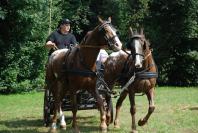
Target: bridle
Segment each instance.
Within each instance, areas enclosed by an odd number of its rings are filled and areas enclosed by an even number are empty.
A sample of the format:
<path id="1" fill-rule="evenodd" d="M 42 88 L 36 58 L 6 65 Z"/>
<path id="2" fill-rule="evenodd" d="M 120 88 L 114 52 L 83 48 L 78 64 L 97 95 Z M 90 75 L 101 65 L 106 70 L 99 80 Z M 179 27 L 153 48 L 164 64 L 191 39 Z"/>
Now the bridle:
<path id="1" fill-rule="evenodd" d="M 112 29 L 113 28 L 111 24 L 111 22 L 107 21 L 104 23 L 98 28 L 99 32 L 102 32 L 104 35 L 104 37 L 107 42 L 109 47 L 113 47 L 111 46 L 115 45 L 113 40 L 118 36 L 116 35 L 115 35 L 110 38 L 108 38 L 108 37 L 105 33 L 105 28 L 104 30 L 105 25 L 109 25 Z"/>
<path id="2" fill-rule="evenodd" d="M 141 53 L 138 53 L 134 52 L 136 53 L 131 53 L 133 57 L 133 60 L 136 56 L 137 55 L 144 57 L 143 58 L 143 60 L 147 60 L 145 59 L 148 58 L 151 54 L 151 50 L 148 55 L 143 54 L 146 53 L 145 52 L 144 50 L 142 55 Z M 134 35 L 129 39 L 132 40 L 136 38 L 141 39 L 141 41 L 143 37 L 144 39 L 144 36 L 142 35 Z M 146 41 L 144 40 L 143 40 L 144 42 Z M 132 47 L 131 44 L 130 47 Z M 141 45 L 143 45 L 142 43 Z"/>
<path id="3" fill-rule="evenodd" d="M 110 21 L 107 21 L 105 22 L 101 25 L 98 27 L 98 31 L 102 33 L 104 35 L 104 39 L 106 40 L 109 47 L 111 48 L 113 48 L 111 47 L 115 45 L 114 40 L 114 39 L 119 36 L 115 35 L 109 38 L 106 34 L 105 28 L 103 28 L 107 25 L 108 25 L 112 28 L 113 28 Z M 98 43 L 96 47 L 96 45 L 86 45 L 82 44 L 84 45 L 80 45 L 80 47 L 95 48 L 105 48 L 108 46 L 104 45 L 100 45 Z"/>

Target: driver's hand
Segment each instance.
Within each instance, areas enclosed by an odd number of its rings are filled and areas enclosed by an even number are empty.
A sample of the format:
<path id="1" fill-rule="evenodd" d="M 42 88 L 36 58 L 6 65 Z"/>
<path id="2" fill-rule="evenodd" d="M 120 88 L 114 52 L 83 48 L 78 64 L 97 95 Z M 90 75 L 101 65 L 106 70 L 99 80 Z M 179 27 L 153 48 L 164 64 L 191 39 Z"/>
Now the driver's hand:
<path id="1" fill-rule="evenodd" d="M 45 46 L 50 49 L 53 48 L 51 49 L 57 50 L 58 49 L 55 43 L 54 43 L 50 41 L 48 41 Z"/>
<path id="2" fill-rule="evenodd" d="M 55 43 L 51 43 L 51 47 L 55 50 L 59 49 L 58 48 Z"/>

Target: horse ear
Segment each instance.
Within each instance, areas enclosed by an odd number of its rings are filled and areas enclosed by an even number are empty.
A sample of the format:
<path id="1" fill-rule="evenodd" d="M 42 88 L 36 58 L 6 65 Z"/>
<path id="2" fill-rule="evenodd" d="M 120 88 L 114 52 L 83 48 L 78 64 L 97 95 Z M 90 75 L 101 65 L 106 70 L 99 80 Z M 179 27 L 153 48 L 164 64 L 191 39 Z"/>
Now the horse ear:
<path id="1" fill-rule="evenodd" d="M 132 37 L 133 36 L 133 32 L 132 27 L 129 27 L 129 37 Z"/>
<path id="2" fill-rule="evenodd" d="M 103 21 L 100 16 L 97 16 L 100 23 L 103 23 Z"/>
<path id="3" fill-rule="evenodd" d="M 109 17 L 108 20 L 108 22 L 112 23 L 111 22 L 111 17 Z"/>

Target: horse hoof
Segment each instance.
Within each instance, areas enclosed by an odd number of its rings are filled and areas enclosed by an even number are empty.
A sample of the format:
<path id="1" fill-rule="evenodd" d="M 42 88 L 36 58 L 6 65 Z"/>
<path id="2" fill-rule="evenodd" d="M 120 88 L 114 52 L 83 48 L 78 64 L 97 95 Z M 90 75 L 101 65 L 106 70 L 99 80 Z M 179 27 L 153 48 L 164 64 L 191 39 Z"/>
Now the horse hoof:
<path id="1" fill-rule="evenodd" d="M 147 121 L 146 121 L 142 119 L 141 118 L 138 122 L 139 127 L 140 126 L 144 126 L 145 125 Z"/>
<path id="2" fill-rule="evenodd" d="M 50 128 L 49 133 L 56 133 L 58 131 L 54 128 Z"/>
<path id="3" fill-rule="evenodd" d="M 101 127 L 101 132 L 103 133 L 107 133 L 107 128 L 105 129 L 106 128 L 102 129 Z"/>
<path id="4" fill-rule="evenodd" d="M 120 126 L 118 125 L 114 125 L 114 128 L 119 129 L 120 129 Z"/>
<path id="5" fill-rule="evenodd" d="M 80 133 L 80 132 L 79 128 L 73 128 L 73 133 Z"/>
<path id="6" fill-rule="evenodd" d="M 100 129 L 102 133 L 106 133 L 107 131 L 107 126 L 100 126 Z"/>
<path id="7" fill-rule="evenodd" d="M 51 127 L 49 131 L 51 133 L 56 133 L 57 132 L 56 128 L 57 129 L 56 123 L 52 123 Z"/>
<path id="8" fill-rule="evenodd" d="M 120 127 L 120 125 L 118 124 L 114 124 L 114 128 L 119 129 Z"/>
<path id="9" fill-rule="evenodd" d="M 66 125 L 60 125 L 60 127 L 62 130 L 66 130 Z"/>
<path id="10" fill-rule="evenodd" d="M 132 130 L 131 133 L 138 133 L 138 131 L 136 130 Z"/>
<path id="11" fill-rule="evenodd" d="M 119 129 L 120 127 L 119 122 L 118 121 L 114 121 L 114 128 L 115 128 Z"/>

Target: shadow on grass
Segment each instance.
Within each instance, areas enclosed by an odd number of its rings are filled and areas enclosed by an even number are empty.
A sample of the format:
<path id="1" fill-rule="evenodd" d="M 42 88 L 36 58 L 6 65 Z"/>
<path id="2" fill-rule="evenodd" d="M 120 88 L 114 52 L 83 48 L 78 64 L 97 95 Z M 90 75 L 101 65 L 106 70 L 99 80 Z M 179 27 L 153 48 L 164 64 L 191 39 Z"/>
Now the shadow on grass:
<path id="1" fill-rule="evenodd" d="M 21 120 L 12 120 L 4 121 L 0 121 L 0 125 L 3 125 L 9 128 L 18 128 L 23 127 L 21 128 L 25 127 L 23 128 L 30 127 L 41 127 L 43 125 L 43 121 L 40 119 L 29 120 L 27 119 L 23 119 Z"/>
<path id="2" fill-rule="evenodd" d="M 11 130 L 7 131 L 9 130 L 0 130 L 0 133 L 42 133 L 44 132 L 39 132 L 34 129 L 28 129 L 24 130 L 15 130 L 9 131 Z"/>
<path id="3" fill-rule="evenodd" d="M 12 133 L 10 132 L 19 133 L 33 133 L 38 132 L 38 133 L 41 131 L 37 131 L 37 129 L 42 127 L 43 123 L 41 119 L 27 120 L 29 119 L 24 119 L 20 120 L 12 120 L 4 121 L 0 121 L 0 125 L 6 126 L 5 127 L 9 130 L 0 130 L 0 133 Z"/>
<path id="4" fill-rule="evenodd" d="M 186 106 L 188 107 L 183 107 L 182 110 L 189 110 L 194 111 L 198 110 L 198 107 L 196 106 L 192 107 Z"/>
<path id="5" fill-rule="evenodd" d="M 189 110 L 198 110 L 198 107 L 189 107 Z"/>
<path id="6" fill-rule="evenodd" d="M 97 116 L 78 116 L 77 119 L 77 125 L 78 125 L 81 132 L 91 133 L 93 132 L 97 132 L 101 131 L 99 129 L 99 120 L 100 118 L 95 117 Z M 72 123 L 72 117 L 66 117 L 67 128 L 66 132 L 72 132 L 72 125 L 71 127 Z M 63 130 L 61 133 L 64 132 Z"/>
<path id="7" fill-rule="evenodd" d="M 32 119 L 29 118 L 25 119 L 13 120 L 1 121 L 0 119 L 0 125 L 6 127 L 6 128 L 2 130 L 0 128 L 0 133 L 8 133 L 12 132 L 17 133 L 38 133 L 45 132 L 49 131 L 50 127 L 45 127 L 42 119 Z M 99 132 L 99 118 L 98 118 L 95 116 L 79 116 L 77 119 L 79 128 L 81 132 L 91 133 L 92 132 Z M 63 129 L 63 131 L 58 128 L 58 132 L 68 132 L 72 132 L 72 128 L 71 124 L 72 120 L 72 117 L 66 117 L 67 126 L 67 130 L 65 131 Z M 41 128 L 41 132 L 40 130 Z"/>

